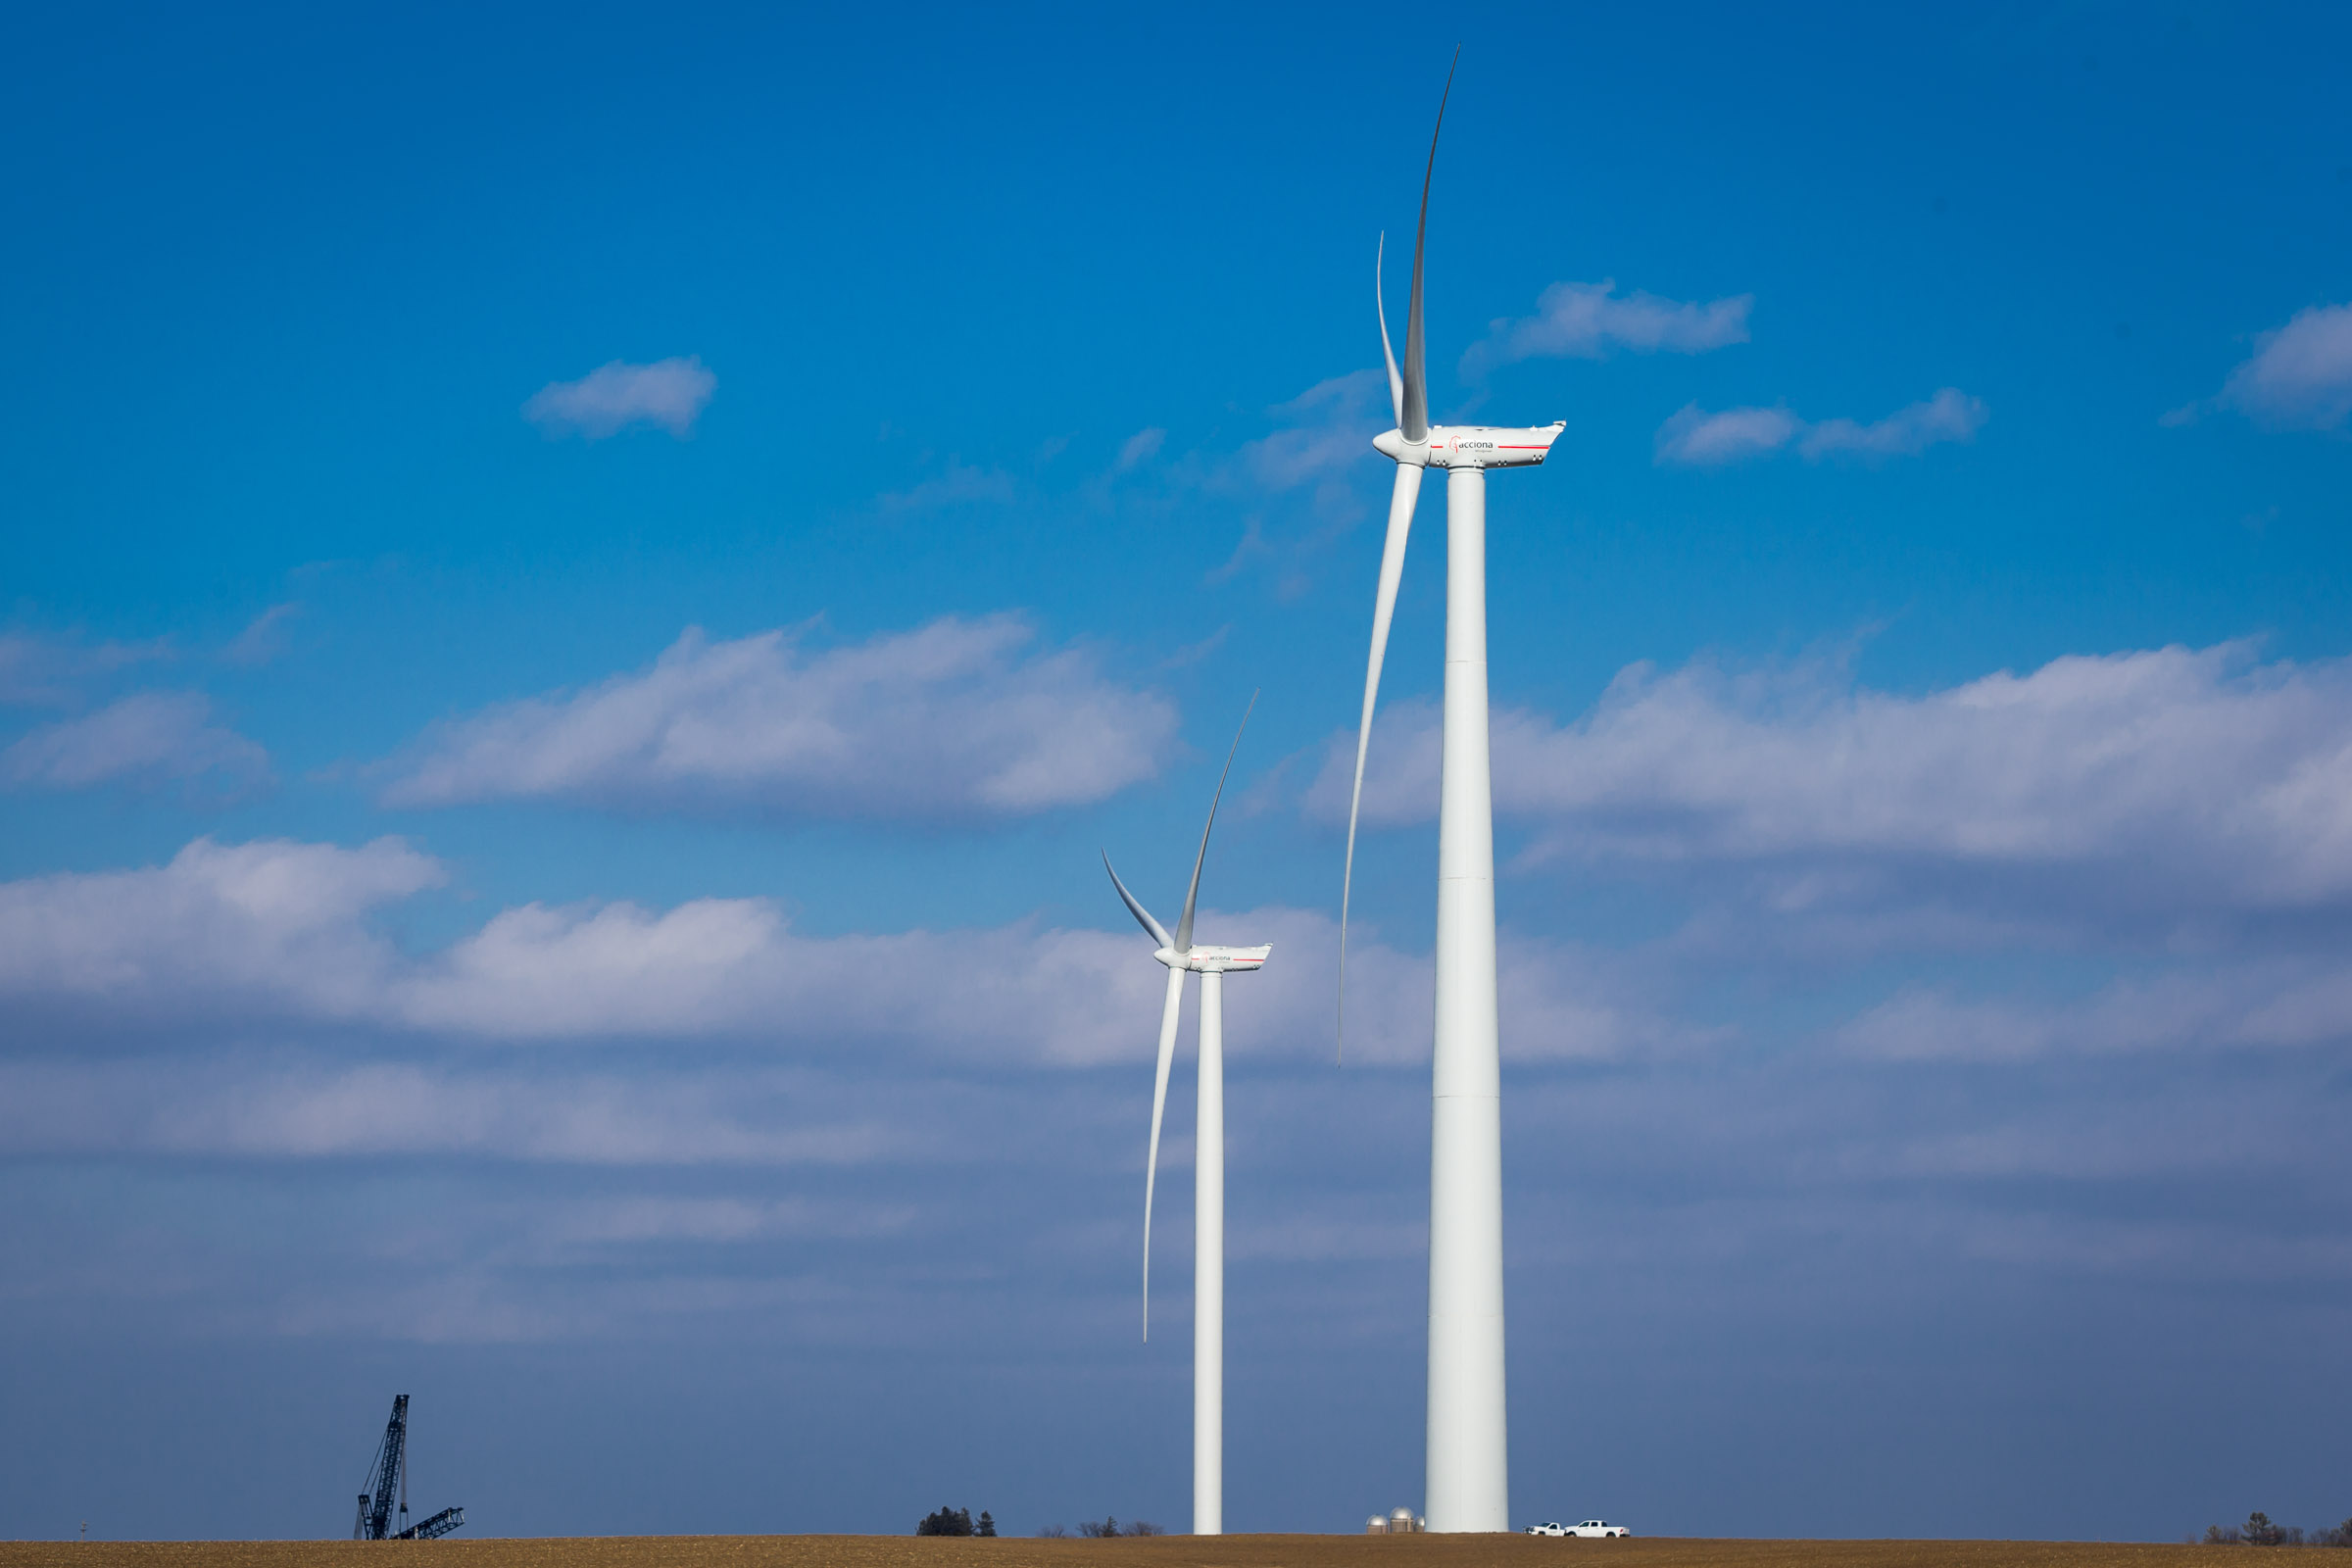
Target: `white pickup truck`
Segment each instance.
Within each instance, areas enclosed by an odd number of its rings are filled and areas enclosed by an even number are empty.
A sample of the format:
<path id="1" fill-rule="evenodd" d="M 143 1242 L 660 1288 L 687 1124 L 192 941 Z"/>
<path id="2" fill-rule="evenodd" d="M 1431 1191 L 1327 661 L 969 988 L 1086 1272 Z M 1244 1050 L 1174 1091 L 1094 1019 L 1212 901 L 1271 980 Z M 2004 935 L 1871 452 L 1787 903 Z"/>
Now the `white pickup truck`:
<path id="1" fill-rule="evenodd" d="M 1598 1519 L 1590 1519 L 1571 1526 L 1548 1522 L 1528 1527 L 1524 1533 L 1533 1536 L 1595 1539 L 1623 1538 L 1629 1535 L 1628 1529 Z"/>

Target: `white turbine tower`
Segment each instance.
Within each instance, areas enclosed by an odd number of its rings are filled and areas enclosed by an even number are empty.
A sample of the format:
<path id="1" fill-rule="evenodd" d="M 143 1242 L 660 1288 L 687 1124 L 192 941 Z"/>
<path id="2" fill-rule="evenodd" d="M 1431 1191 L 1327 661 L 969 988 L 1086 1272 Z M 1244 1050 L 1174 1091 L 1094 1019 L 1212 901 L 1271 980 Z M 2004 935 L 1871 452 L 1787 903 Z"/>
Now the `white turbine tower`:
<path id="1" fill-rule="evenodd" d="M 1436 427 L 1429 424 L 1423 324 L 1423 243 L 1438 133 L 1434 131 L 1416 236 L 1403 368 L 1396 366 L 1381 307 L 1381 333 L 1397 426 L 1373 444 L 1397 465 L 1376 601 L 1350 808 L 1341 933 L 1343 1029 L 1347 915 L 1365 756 L 1406 543 L 1425 467 L 1446 470 L 1448 537 L 1435 995 L 1425 1517 L 1432 1532 L 1489 1532 L 1508 1530 L 1497 995 L 1485 592 L 1485 469 L 1540 465 L 1564 428 Z"/>
<path id="2" fill-rule="evenodd" d="M 1201 975 L 1199 1032 L 1196 1171 L 1194 1535 L 1222 1534 L 1223 1235 L 1224 1184 L 1222 1024 L 1221 980 L 1226 972 L 1251 972 L 1262 966 L 1272 949 L 1196 945 L 1192 939 L 1200 874 L 1222 789 L 1242 735 L 1239 729 L 1211 806 L 1176 932 L 1172 938 L 1119 880 L 1105 854 L 1103 860 L 1121 900 L 1157 946 L 1153 956 L 1169 970 L 1158 1043 L 1148 1159 L 1144 1245 L 1144 1338 L 1149 1338 L 1150 1233 L 1158 1148 L 1185 973 Z"/>

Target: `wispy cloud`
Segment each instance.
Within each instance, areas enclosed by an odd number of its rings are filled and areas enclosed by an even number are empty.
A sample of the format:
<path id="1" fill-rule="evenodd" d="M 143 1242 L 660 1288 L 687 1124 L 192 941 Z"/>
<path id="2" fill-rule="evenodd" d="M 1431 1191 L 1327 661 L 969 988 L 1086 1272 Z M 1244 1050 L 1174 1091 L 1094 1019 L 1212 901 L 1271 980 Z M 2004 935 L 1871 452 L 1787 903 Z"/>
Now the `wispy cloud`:
<path id="1" fill-rule="evenodd" d="M 142 662 L 170 658 L 169 645 L 159 641 L 137 644 L 107 642 L 91 645 L 70 638 L 57 638 L 24 633 L 0 633 L 0 706 L 68 708 L 78 706 L 88 685 L 111 673 Z"/>
<path id="2" fill-rule="evenodd" d="M 984 503 L 1003 504 L 1013 500 L 1017 489 L 1013 477 L 1004 470 L 970 466 L 951 459 L 943 472 L 902 491 L 886 493 L 878 499 L 881 510 L 891 513 L 917 513 Z"/>
<path id="3" fill-rule="evenodd" d="M 1183 667 L 1200 662 L 1225 645 L 1232 629 L 1232 624 L 1228 622 L 1203 639 L 1180 647 L 1168 654 L 1161 662 L 1161 667 L 1171 669 Z"/>
<path id="4" fill-rule="evenodd" d="M 1159 453 L 1164 443 L 1167 431 L 1160 427 L 1150 427 L 1134 433 L 1122 445 L 1114 465 L 1114 472 L 1126 472 L 1150 461 Z"/>
<path id="5" fill-rule="evenodd" d="M 0 778 L 22 787 L 75 789 L 110 783 L 153 784 L 175 781 L 232 796 L 267 780 L 270 772 L 266 750 L 227 727 L 213 723 L 211 700 L 195 692 L 147 692 L 128 695 L 92 713 L 36 728 L 0 753 Z"/>
<path id="6" fill-rule="evenodd" d="M 616 675 L 590 689 L 502 705 L 435 732 L 384 794 L 388 804 L 422 807 L 511 798 L 569 799 L 640 810 L 683 808 L 826 816 L 937 820 L 1019 815 L 1101 800 L 1154 774 L 1174 744 L 1176 711 L 1161 695 L 1111 683 L 1084 650 L 1034 651 L 1035 632 L 1020 617 L 944 618 L 912 632 L 883 634 L 857 646 L 808 651 L 800 634 L 775 631 L 716 644 L 691 629 L 647 669 Z"/>
<path id="7" fill-rule="evenodd" d="M 552 437 L 577 434 L 590 441 L 606 438 L 633 425 L 656 425 L 680 438 L 686 437 L 715 391 L 716 377 L 697 357 L 675 357 L 649 364 L 612 361 L 577 380 L 550 382 L 522 405 L 522 416 Z"/>
<path id="8" fill-rule="evenodd" d="M 1388 388 L 1383 369 L 1372 368 L 1328 378 L 1269 412 L 1279 427 L 1265 436 L 1245 444 L 1240 451 L 1237 476 L 1256 486 L 1280 492 L 1326 480 L 1352 466 L 1362 466 L 1372 439 L 1388 425 Z"/>
<path id="9" fill-rule="evenodd" d="M 1219 585 L 1239 575 L 1252 561 L 1271 556 L 1272 549 L 1265 537 L 1260 519 L 1254 515 L 1247 519 L 1243 532 L 1233 551 L 1222 564 L 1205 572 L 1201 580 L 1208 585 Z"/>
<path id="10" fill-rule="evenodd" d="M 1840 417 L 1808 423 L 1784 407 L 1745 407 L 1711 413 L 1692 403 L 1662 423 L 1653 441 L 1656 464 L 1700 466 L 1721 466 L 1793 447 L 1810 462 L 1837 455 L 1874 459 L 1916 455 L 1940 442 L 1971 442 L 1989 417 L 1984 401 L 1947 386 L 1928 399 L 1873 422 Z"/>
<path id="11" fill-rule="evenodd" d="M 867 1164 L 886 1154 L 907 1157 L 921 1152 L 907 1129 L 877 1113 L 814 1115 L 792 1093 L 806 1084 L 779 1072 L 556 1073 L 501 1063 L 357 1063 L 328 1056 L 288 1063 L 202 1057 L 68 1066 L 0 1062 L 0 1147 L 18 1154 L 64 1152 L 304 1160 L 390 1152 L 609 1166 Z M 660 1208 L 625 1227 L 651 1229 Z"/>
<path id="12" fill-rule="evenodd" d="M 283 651 L 286 645 L 290 623 L 301 614 L 303 607 L 296 601 L 271 606 L 257 616 L 224 647 L 220 656 L 224 662 L 241 666 L 256 667 L 266 664 Z"/>
<path id="13" fill-rule="evenodd" d="M 1687 406 L 1667 420 L 1656 434 L 1656 462 L 1699 466 L 1719 466 L 1777 451 L 1790 443 L 1805 427 L 1804 422 L 1785 408 L 1739 408 L 1710 414 L 1694 405 Z"/>
<path id="14" fill-rule="evenodd" d="M 1619 349 L 1640 353 L 1702 353 L 1748 341 L 1748 316 L 1753 304 L 1752 294 L 1722 298 L 1703 304 L 1671 300 L 1638 290 L 1620 299 L 1614 278 L 1594 283 L 1560 281 L 1543 291 L 1534 317 L 1493 320 L 1488 337 L 1464 352 L 1459 373 L 1473 381 L 1496 367 L 1536 357 L 1600 359 Z"/>
<path id="15" fill-rule="evenodd" d="M 1809 461 L 1836 454 L 1879 458 L 1916 455 L 1938 443 L 1969 443 L 1989 417 L 1984 401 L 1947 386 L 1924 402 L 1914 404 L 1881 419 L 1867 423 L 1838 416 L 1810 426 L 1799 441 L 1799 450 Z"/>
<path id="16" fill-rule="evenodd" d="M 2233 370 L 2215 401 L 2270 427 L 2285 429 L 2336 429 L 2352 416 L 2352 305 L 2311 307 L 2295 315 L 2284 326 L 2258 336 L 2255 353 Z"/>

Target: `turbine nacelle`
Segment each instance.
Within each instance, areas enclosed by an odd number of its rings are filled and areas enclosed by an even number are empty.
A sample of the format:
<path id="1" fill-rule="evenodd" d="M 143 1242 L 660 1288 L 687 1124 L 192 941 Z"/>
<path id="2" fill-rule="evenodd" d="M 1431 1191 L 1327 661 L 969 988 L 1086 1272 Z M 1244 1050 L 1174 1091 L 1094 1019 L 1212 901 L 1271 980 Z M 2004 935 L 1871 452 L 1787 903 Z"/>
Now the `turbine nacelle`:
<path id="1" fill-rule="evenodd" d="M 1373 439 L 1374 448 L 1399 465 L 1418 467 L 1465 468 L 1492 468 L 1540 466 L 1565 428 L 1564 420 L 1541 427 L 1432 426 L 1426 442 L 1411 442 L 1396 427 Z"/>
<path id="2" fill-rule="evenodd" d="M 1261 967 L 1270 956 L 1271 945 L 1247 948 L 1224 946 L 1196 945 L 1180 956 L 1169 946 L 1158 949 L 1152 956 L 1168 968 L 1202 973 L 1252 972 Z"/>

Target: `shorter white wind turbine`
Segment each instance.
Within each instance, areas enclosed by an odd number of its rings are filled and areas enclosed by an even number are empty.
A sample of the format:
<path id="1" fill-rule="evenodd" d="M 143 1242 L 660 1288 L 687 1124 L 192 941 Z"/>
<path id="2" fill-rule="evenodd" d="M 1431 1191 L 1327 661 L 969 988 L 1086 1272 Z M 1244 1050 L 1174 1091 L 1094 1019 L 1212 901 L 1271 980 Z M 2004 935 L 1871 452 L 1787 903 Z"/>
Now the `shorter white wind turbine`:
<path id="1" fill-rule="evenodd" d="M 1150 1233 L 1158 1146 L 1186 972 L 1200 973 L 1196 1148 L 1194 1535 L 1222 1534 L 1222 1422 L 1224 1152 L 1221 980 L 1226 972 L 1251 972 L 1263 966 L 1271 945 L 1249 948 L 1198 945 L 1191 940 L 1201 870 L 1221 793 L 1242 734 L 1239 728 L 1211 806 L 1176 932 L 1172 937 L 1122 884 L 1104 854 L 1104 865 L 1128 909 L 1157 945 L 1153 957 L 1169 969 L 1158 1046 L 1148 1158 L 1144 1247 L 1144 1338 L 1149 1338 Z"/>

